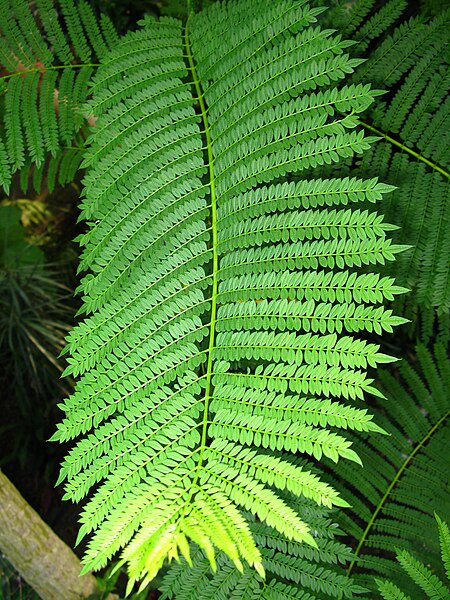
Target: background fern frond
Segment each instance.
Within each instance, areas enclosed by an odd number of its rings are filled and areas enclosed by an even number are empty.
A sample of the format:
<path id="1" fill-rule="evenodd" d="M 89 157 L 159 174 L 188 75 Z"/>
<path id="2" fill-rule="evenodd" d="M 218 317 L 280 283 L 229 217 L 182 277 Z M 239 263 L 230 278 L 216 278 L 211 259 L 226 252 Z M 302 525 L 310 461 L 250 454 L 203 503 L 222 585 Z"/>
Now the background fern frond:
<path id="1" fill-rule="evenodd" d="M 437 345 L 432 354 L 424 345 L 418 345 L 416 355 L 410 363 L 401 362 L 394 373 L 381 371 L 381 388 L 387 399 L 379 401 L 379 417 L 377 421 L 389 435 L 376 441 L 366 437 L 355 445 L 364 463 L 364 469 L 359 472 L 348 468 L 344 462 L 339 467 L 339 475 L 342 480 L 343 497 L 351 504 L 350 512 L 340 514 L 340 524 L 354 538 L 353 547 L 359 560 L 351 563 L 348 573 L 360 573 L 362 584 L 371 587 L 370 572 L 386 576 L 406 592 L 413 592 L 394 561 L 390 558 L 397 548 L 411 553 L 427 564 L 439 565 L 439 546 L 430 534 L 434 520 L 433 510 L 447 519 L 449 506 L 447 500 L 449 489 L 448 469 L 449 443 L 449 414 L 447 385 L 450 363 L 443 346 Z"/>
<path id="2" fill-rule="evenodd" d="M 443 343 L 448 342 L 448 319 L 450 311 L 450 276 L 448 254 L 450 230 L 448 224 L 450 218 L 449 185 L 449 130 L 450 122 L 448 34 L 450 15 L 448 8 L 442 6 L 434 18 L 420 13 L 407 19 L 406 3 L 393 1 L 377 10 L 375 4 L 369 9 L 367 22 L 356 26 L 353 36 L 361 41 L 350 50 L 358 56 L 364 55 L 368 60 L 357 68 L 353 80 L 358 83 L 367 81 L 389 90 L 388 94 L 378 99 L 368 110 L 363 120 L 368 131 L 380 135 L 383 140 L 364 155 L 358 171 L 361 176 L 380 175 L 385 181 L 396 186 L 396 190 L 382 201 L 382 210 L 390 222 L 402 225 L 393 238 L 399 243 L 410 243 L 412 248 L 400 256 L 393 269 L 400 284 L 411 289 L 413 293 L 398 300 L 395 305 L 396 310 L 411 320 L 410 332 L 426 342 L 438 333 Z M 344 9 L 337 6 L 324 20 L 333 21 Z M 359 14 L 358 2 L 347 9 L 351 15 Z"/>
<path id="3" fill-rule="evenodd" d="M 448 579 L 450 580 L 450 536 L 449 529 L 447 523 L 441 520 L 439 516 L 436 513 L 435 516 L 438 526 L 439 536 L 441 551 L 441 556 L 442 560 L 446 573 Z"/>
<path id="4" fill-rule="evenodd" d="M 411 578 L 423 591 L 431 600 L 439 599 L 445 599 L 450 597 L 450 592 L 433 572 L 427 567 L 415 559 L 411 554 L 406 551 L 400 551 L 397 555 L 397 559 L 405 571 Z"/>
<path id="5" fill-rule="evenodd" d="M 77 133 L 88 122 L 80 110 L 90 91 L 88 86 L 96 61 L 113 47 L 117 40 L 117 34 L 105 15 L 102 19 L 104 26 L 101 30 L 91 7 L 83 1 L 76 5 L 70 0 L 63 0 L 56 6 L 49 0 L 37 0 L 37 14 L 32 13 L 29 3 L 24 0 L 2 0 L 0 7 L 0 40 L 2 49 L 0 60 L 7 72 L 2 77 L 4 84 L 0 100 L 5 118 L 0 126 L 1 147 L 6 143 L 8 151 L 7 160 L 2 160 L 0 184 L 8 191 L 13 173 L 20 169 L 30 169 L 32 163 L 39 169 L 49 153 L 53 158 L 63 154 L 62 146 L 71 145 Z"/>
<path id="6" fill-rule="evenodd" d="M 413 557 L 413 555 L 405 550 L 397 552 L 397 559 L 404 570 L 414 582 L 419 589 L 431 600 L 444 600 L 450 598 L 450 589 L 438 578 L 434 572 L 434 566 L 430 568 Z M 389 600 L 400 600 L 408 598 L 400 589 L 391 582 L 387 581 L 376 580 L 377 586 L 384 599 Z M 442 551 L 442 559 L 447 571 L 448 577 L 448 526 L 435 514 L 436 519 L 439 531 L 439 539 Z"/>

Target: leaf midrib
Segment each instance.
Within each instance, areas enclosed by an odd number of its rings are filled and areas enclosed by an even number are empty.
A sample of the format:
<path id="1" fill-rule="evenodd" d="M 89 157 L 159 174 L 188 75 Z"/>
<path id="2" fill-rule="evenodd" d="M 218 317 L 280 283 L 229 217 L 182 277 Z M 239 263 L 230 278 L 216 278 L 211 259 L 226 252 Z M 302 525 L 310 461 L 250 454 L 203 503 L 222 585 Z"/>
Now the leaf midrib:
<path id="1" fill-rule="evenodd" d="M 421 154 L 410 148 L 401 142 L 397 140 L 390 135 L 368 123 L 364 121 L 360 120 L 360 124 L 365 128 L 374 133 L 382 137 L 391 144 L 396 146 L 416 159 L 421 161 L 434 170 L 438 172 L 442 175 L 448 179 L 450 179 L 450 173 L 441 167 L 437 164 L 431 161 Z"/>
<path id="2" fill-rule="evenodd" d="M 203 132 L 206 140 L 211 200 L 212 262 L 212 284 L 209 341 L 207 352 L 206 382 L 204 400 L 204 408 L 201 426 L 201 437 L 199 453 L 199 458 L 191 487 L 192 493 L 194 493 L 203 465 L 203 456 L 206 445 L 209 420 L 209 404 L 212 388 L 213 364 L 213 352 L 215 340 L 215 332 L 217 313 L 218 279 L 218 255 L 217 251 L 218 245 L 217 220 L 217 201 L 215 187 L 214 162 L 211 134 L 207 111 L 199 78 L 193 56 L 189 38 L 189 23 L 193 13 L 191 12 L 187 20 L 185 28 L 185 39 L 186 53 L 200 109 L 203 123 Z"/>

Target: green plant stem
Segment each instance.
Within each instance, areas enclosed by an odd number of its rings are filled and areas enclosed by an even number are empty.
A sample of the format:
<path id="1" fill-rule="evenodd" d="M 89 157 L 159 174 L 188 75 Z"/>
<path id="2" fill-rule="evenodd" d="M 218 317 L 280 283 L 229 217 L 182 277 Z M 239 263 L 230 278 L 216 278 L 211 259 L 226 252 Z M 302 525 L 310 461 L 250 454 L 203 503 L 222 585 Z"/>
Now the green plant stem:
<path id="1" fill-rule="evenodd" d="M 190 12 L 186 25 L 185 32 L 185 42 L 188 59 L 204 125 L 204 134 L 206 138 L 211 196 L 211 214 L 212 248 L 213 259 L 212 272 L 211 314 L 207 365 L 206 374 L 205 403 L 204 408 L 199 458 L 195 476 L 192 485 L 192 489 L 195 489 L 203 459 L 203 453 L 206 446 L 210 395 L 211 393 L 213 368 L 212 370 L 212 352 L 214 347 L 215 337 L 215 329 L 217 309 L 217 294 L 218 284 L 217 280 L 218 264 L 217 244 L 218 246 L 216 200 L 214 170 L 214 161 L 212 151 L 212 144 L 211 135 L 206 108 L 200 83 L 196 70 L 189 42 L 189 21 L 191 16 Z M 190 9 L 190 4 L 188 1 L 188 6 Z"/>
<path id="2" fill-rule="evenodd" d="M 423 162 L 449 179 L 450 179 L 450 173 L 437 165 L 420 154 L 409 148 L 400 142 L 389 135 L 367 123 L 359 119 L 359 123 L 364 127 L 374 133 L 384 138 L 391 143 L 395 145 L 416 158 L 417 159 Z"/>
<path id="3" fill-rule="evenodd" d="M 0 77 L 0 80 L 5 80 L 17 76 L 25 75 L 29 73 L 39 72 L 43 73 L 47 71 L 55 70 L 60 69 L 79 68 L 90 67 L 99 67 L 101 64 L 91 63 L 86 64 L 78 64 L 60 65 L 56 65 L 37 67 L 33 69 L 29 69 L 22 71 L 17 71 Z"/>
<path id="4" fill-rule="evenodd" d="M 351 576 L 350 575 L 356 562 L 362 547 L 366 540 L 375 521 L 386 502 L 393 489 L 408 466 L 417 454 L 440 426 L 447 419 L 450 414 L 448 410 L 429 431 L 415 447 L 400 467 L 377 506 L 372 516 L 365 529 L 354 553 L 355 554 L 355 558 L 350 564 L 347 570 L 347 576 Z"/>

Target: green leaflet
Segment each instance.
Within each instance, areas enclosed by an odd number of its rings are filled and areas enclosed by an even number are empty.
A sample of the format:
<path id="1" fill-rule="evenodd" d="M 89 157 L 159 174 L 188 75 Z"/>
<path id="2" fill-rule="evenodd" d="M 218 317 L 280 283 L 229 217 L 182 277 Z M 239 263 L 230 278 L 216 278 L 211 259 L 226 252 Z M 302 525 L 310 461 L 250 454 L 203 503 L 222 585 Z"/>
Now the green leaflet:
<path id="1" fill-rule="evenodd" d="M 79 538 L 91 534 L 84 570 L 101 568 L 120 549 L 130 575 L 130 589 L 138 579 L 144 587 L 157 573 L 166 558 L 191 558 L 189 540 L 200 546 L 212 567 L 217 567 L 216 551 L 222 551 L 241 573 L 249 564 L 264 578 L 264 558 L 253 537 L 246 511 L 292 542 L 317 547 L 314 530 L 284 498 L 283 489 L 327 507 L 345 505 L 333 489 L 291 458 L 294 453 L 360 462 L 344 430 L 380 431 L 365 411 L 352 403 L 375 391 L 365 369 L 391 359 L 356 334 L 366 331 L 386 332 L 404 321 L 383 308 L 382 301 L 404 291 L 392 279 L 361 270 L 390 261 L 404 247 L 393 245 L 387 235 L 392 228 L 373 212 L 353 209 L 354 202 L 375 202 L 391 188 L 373 179 L 315 177 L 315 168 L 366 151 L 374 140 L 357 129 L 357 116 L 374 98 L 367 84 L 346 86 L 341 82 L 360 62 L 344 53 L 349 44 L 315 24 L 319 10 L 293 0 L 278 2 L 242 0 L 213 6 L 203 13 L 191 16 L 186 25 L 172 18 L 146 19 L 109 52 L 92 81 L 93 97 L 84 110 L 98 119 L 84 163 L 88 167 L 82 211 L 89 230 L 78 238 L 83 248 L 80 270 L 90 269 L 80 284 L 86 319 L 68 335 L 68 372 L 81 376 L 74 394 L 61 405 L 66 414 L 53 439 L 63 441 L 80 437 L 67 455 L 59 479 L 66 482 L 66 498 L 80 500 L 94 490 L 83 511 Z"/>
<path id="2" fill-rule="evenodd" d="M 435 569 L 431 569 L 427 566 L 419 561 L 406 550 L 397 551 L 397 559 L 402 568 L 415 584 L 415 594 L 420 587 L 420 593 L 425 593 L 427 598 L 431 600 L 445 600 L 450 598 L 450 590 L 446 584 L 434 573 Z M 438 525 L 439 535 L 439 540 L 441 548 L 441 556 L 446 572 L 448 579 L 449 573 L 448 565 L 449 557 L 449 531 L 446 522 L 440 520 L 437 514 L 434 515 Z M 407 600 L 409 599 L 396 585 L 389 581 L 376 580 L 378 589 L 385 600 Z"/>

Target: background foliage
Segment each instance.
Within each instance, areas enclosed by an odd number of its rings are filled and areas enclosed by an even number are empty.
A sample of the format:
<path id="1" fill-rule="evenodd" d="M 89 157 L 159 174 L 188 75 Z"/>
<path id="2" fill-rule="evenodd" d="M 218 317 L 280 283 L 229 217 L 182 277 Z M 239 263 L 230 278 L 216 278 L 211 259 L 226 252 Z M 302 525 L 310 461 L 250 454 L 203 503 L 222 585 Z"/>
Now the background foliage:
<path id="1" fill-rule="evenodd" d="M 167 597 L 186 598 L 226 598 L 287 597 L 296 584 L 317 598 L 352 597 L 361 584 L 376 594 L 374 574 L 385 575 L 414 598 L 414 584 L 394 560 L 398 548 L 406 549 L 443 578 L 437 535 L 433 536 L 433 510 L 448 521 L 448 393 L 445 383 L 449 381 L 448 344 L 450 298 L 448 166 L 449 156 L 448 41 L 449 11 L 441 2 L 426 0 L 422 2 L 357 0 L 353 2 L 334 2 L 320 18 L 323 26 L 329 25 L 355 44 L 349 49 L 353 56 L 367 58 L 352 75 L 352 83 L 371 83 L 375 89 L 386 90 L 361 117 L 367 131 L 381 138 L 362 158 L 349 158 L 343 167 L 322 167 L 323 177 L 348 172 L 366 178 L 377 176 L 397 189 L 384 197 L 380 212 L 400 227 L 394 234 L 395 242 L 413 246 L 385 270 L 412 293 L 391 298 L 393 311 L 410 320 L 392 340 L 381 340 L 377 333 L 368 334 L 369 341 L 382 345 L 382 350 L 403 360 L 376 374 L 376 383 L 387 399 L 368 401 L 377 423 L 391 436 L 355 435 L 365 468 L 360 471 L 340 461 L 338 469 L 324 459 L 323 468 L 353 508 L 316 516 L 318 531 L 325 519 L 338 522 L 330 538 L 325 533 L 319 556 L 301 554 L 307 551 L 273 537 L 273 532 L 256 522 L 252 528 L 263 550 L 271 581 L 262 593 L 257 574 L 246 569 L 241 576 L 222 556 L 218 576 L 208 575 L 204 556 L 193 554 L 194 570 L 184 562 L 172 567 L 158 585 Z M 96 67 L 43 72 L 40 95 L 56 86 L 67 102 L 42 116 L 42 130 L 30 131 L 25 112 L 13 110 L 18 105 L 31 106 L 24 95 L 37 88 L 39 77 L 15 78 L 14 94 L 1 96 L 5 148 L 0 150 L 1 174 L 11 200 L 0 205 L 0 304 L 8 309 L 0 312 L 0 357 L 3 372 L 1 411 L 10 417 L 1 426 L 2 467 L 70 544 L 74 541 L 75 512 L 61 508 L 62 491 L 50 491 L 62 453 L 46 443 L 57 418 L 56 404 L 67 394 L 71 382 L 60 383 L 61 362 L 55 362 L 66 332 L 73 322 L 77 304 L 72 298 L 74 249 L 69 241 L 82 230 L 76 223 L 82 149 L 89 129 L 83 113 L 75 110 L 89 95 L 88 83 Z M 41 45 L 33 58 L 24 54 L 19 65 L 3 60 L 3 87 L 14 70 L 46 64 L 93 64 L 117 41 L 113 29 L 103 17 L 104 46 L 95 45 L 95 34 L 82 38 L 61 19 L 61 34 L 57 56 Z M 186 14 L 184 1 L 132 3 L 110 0 L 99 0 L 85 8 L 85 18 L 91 22 L 106 12 L 120 34 L 135 28 L 137 19 L 145 14 Z M 15 577 L 5 565 L 2 572 L 4 597 L 20 597 L 11 583 Z M 343 531 L 345 545 L 333 537 Z M 2 3 L 2 14 L 7 14 L 9 2 Z M 307 505 L 295 507 L 302 511 L 313 510 Z M 346 572 L 355 577 L 345 581 Z"/>

